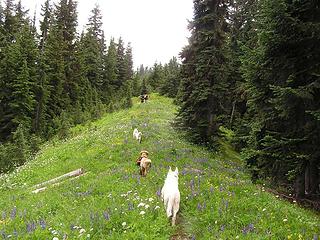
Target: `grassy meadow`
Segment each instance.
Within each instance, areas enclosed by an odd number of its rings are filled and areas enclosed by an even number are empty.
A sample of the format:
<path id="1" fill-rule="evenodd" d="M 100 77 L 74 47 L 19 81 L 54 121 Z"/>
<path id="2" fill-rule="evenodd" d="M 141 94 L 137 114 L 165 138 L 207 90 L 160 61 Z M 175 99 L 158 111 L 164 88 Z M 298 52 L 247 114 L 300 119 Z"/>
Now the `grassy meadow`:
<path id="1" fill-rule="evenodd" d="M 267 192 L 262 188 L 252 184 L 239 155 L 224 143 L 221 153 L 212 153 L 201 147 L 192 144 L 185 140 L 181 134 L 176 133 L 171 125 L 176 109 L 171 100 L 154 94 L 146 104 L 140 104 L 138 98 L 134 99 L 134 106 L 130 109 L 104 115 L 102 119 L 72 128 L 69 137 L 65 140 L 54 139 L 43 146 L 35 158 L 12 173 L 0 176 L 0 239 L 160 239 L 309 239 L 318 239 L 320 235 L 320 215 L 304 209 L 295 204 L 284 201 Z M 181 196 L 180 212 L 178 214 L 178 225 L 171 228 L 159 196 L 160 190 L 164 182 L 169 166 L 179 167 L 179 185 Z M 69 179 L 36 194 L 31 193 L 34 185 L 82 167 L 87 174 L 75 179 Z M 141 150 L 147 150 L 152 161 L 152 167 L 146 178 L 140 177 L 135 162 Z M 141 145 L 132 138 L 132 130 L 136 127 L 144 134 Z"/>

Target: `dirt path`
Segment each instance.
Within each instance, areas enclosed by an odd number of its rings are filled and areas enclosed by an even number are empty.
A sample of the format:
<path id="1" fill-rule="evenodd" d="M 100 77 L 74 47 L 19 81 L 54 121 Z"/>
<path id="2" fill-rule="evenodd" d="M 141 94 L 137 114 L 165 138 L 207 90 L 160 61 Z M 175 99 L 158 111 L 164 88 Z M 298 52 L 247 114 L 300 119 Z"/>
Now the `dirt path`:
<path id="1" fill-rule="evenodd" d="M 184 222 L 183 216 L 182 218 L 180 211 L 177 216 L 176 222 L 177 226 L 176 232 L 170 237 L 170 240 L 188 240 L 192 239 L 184 232 L 184 226 L 183 228 Z"/>

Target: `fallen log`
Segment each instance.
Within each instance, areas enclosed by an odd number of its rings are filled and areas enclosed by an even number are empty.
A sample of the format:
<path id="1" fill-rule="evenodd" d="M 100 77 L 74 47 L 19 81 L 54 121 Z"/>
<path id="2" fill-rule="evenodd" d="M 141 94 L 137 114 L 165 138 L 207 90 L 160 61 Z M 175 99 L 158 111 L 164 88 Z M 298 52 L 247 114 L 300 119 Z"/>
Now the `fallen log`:
<path id="1" fill-rule="evenodd" d="M 84 173 L 84 169 L 83 168 L 79 168 L 79 169 L 73 171 L 60 176 L 49 180 L 36 185 L 31 188 L 36 188 L 38 189 L 46 185 L 55 183 L 60 181 L 71 177 L 75 177 L 83 174 Z"/>
<path id="2" fill-rule="evenodd" d="M 89 172 L 85 172 L 85 173 L 75 176 L 71 178 L 64 179 L 63 181 L 54 183 L 51 186 L 52 187 L 57 186 L 66 182 L 66 181 L 70 181 L 68 180 L 72 181 L 80 177 L 81 176 L 83 176 L 87 174 Z M 38 193 L 43 191 L 47 189 L 50 186 L 45 186 L 45 187 L 38 188 L 32 191 L 32 193 Z"/>

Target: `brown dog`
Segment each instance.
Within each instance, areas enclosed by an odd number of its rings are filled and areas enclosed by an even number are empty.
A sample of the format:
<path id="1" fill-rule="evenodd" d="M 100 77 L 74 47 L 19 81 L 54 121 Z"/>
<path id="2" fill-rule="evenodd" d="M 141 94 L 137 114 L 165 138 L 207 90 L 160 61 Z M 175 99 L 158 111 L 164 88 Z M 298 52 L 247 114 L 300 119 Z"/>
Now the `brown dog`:
<path id="1" fill-rule="evenodd" d="M 140 164 L 140 175 L 144 176 L 145 177 L 148 171 L 151 167 L 151 160 L 147 158 L 142 158 Z"/>
<path id="2" fill-rule="evenodd" d="M 151 161 L 148 157 L 149 152 L 144 150 L 140 152 L 140 155 L 136 162 L 137 166 L 141 167 L 140 168 L 140 175 L 145 176 L 146 176 L 146 175 L 148 171 L 151 167 Z"/>

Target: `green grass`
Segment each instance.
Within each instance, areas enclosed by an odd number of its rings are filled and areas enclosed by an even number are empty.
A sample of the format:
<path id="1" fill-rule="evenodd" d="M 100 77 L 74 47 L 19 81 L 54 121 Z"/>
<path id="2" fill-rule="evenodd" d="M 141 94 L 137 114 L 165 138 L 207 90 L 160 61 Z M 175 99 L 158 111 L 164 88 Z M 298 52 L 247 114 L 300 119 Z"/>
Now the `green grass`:
<path id="1" fill-rule="evenodd" d="M 65 141 L 53 140 L 44 146 L 34 160 L 10 174 L 0 176 L 0 239 L 12 234 L 12 239 L 63 239 L 65 235 L 70 239 L 168 239 L 177 232 L 183 233 L 192 239 L 312 239 L 320 233 L 319 215 L 277 198 L 251 183 L 248 175 L 245 171 L 239 155 L 226 144 L 222 143 L 223 153 L 211 153 L 204 148 L 189 143 L 173 130 L 170 124 L 173 120 L 176 109 L 171 100 L 157 95 L 152 95 L 148 104 L 139 104 L 136 98 L 131 109 L 105 115 L 102 119 L 82 126 L 76 126 L 71 131 L 71 136 Z M 181 194 L 180 219 L 180 227 L 171 227 L 157 193 L 162 186 L 169 166 L 178 167 L 180 171 L 179 186 Z M 88 173 L 78 179 L 68 180 L 57 186 L 53 186 L 37 194 L 31 194 L 32 186 L 81 167 Z M 150 172 L 145 179 L 139 177 L 135 161 L 141 149 L 148 150 L 153 164 Z M 144 136 L 142 145 L 132 139 L 132 129 L 137 126 Z M 139 205 L 139 203 L 149 204 L 148 208 Z M 80 234 L 82 228 L 85 232 Z"/>

